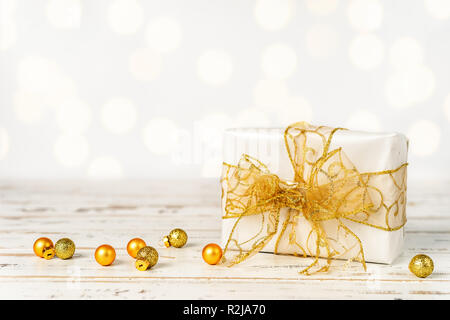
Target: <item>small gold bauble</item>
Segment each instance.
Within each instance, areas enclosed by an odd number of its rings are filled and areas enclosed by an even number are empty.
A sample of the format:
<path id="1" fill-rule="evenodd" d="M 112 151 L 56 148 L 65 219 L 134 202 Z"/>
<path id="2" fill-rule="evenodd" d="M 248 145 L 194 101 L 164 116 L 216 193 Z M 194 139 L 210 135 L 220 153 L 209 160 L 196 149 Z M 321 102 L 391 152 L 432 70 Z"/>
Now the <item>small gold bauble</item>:
<path id="1" fill-rule="evenodd" d="M 112 246 L 105 244 L 98 247 L 95 252 L 95 259 L 99 264 L 103 266 L 107 266 L 111 265 L 114 261 L 116 256 L 115 250 Z"/>
<path id="2" fill-rule="evenodd" d="M 171 231 L 167 237 L 168 243 L 169 245 L 174 247 L 179 248 L 183 247 L 187 242 L 188 238 L 187 234 L 184 230 L 177 228 Z M 166 242 L 166 238 L 162 240 L 164 241 L 166 246 L 167 246 Z"/>
<path id="3" fill-rule="evenodd" d="M 74 254 L 75 250 L 75 245 L 73 241 L 71 239 L 67 238 L 63 238 L 59 240 L 58 240 L 55 245 L 55 253 L 57 257 L 63 259 L 67 259 L 71 258 Z"/>
<path id="4" fill-rule="evenodd" d="M 137 259 L 135 263 L 135 267 L 140 271 L 146 271 L 149 267 L 150 266 L 150 262 L 148 260 L 142 259 Z"/>
<path id="5" fill-rule="evenodd" d="M 47 259 L 47 260 L 53 258 L 55 252 L 54 251 L 54 247 L 53 243 L 50 239 L 45 237 L 41 237 L 34 242 L 33 249 L 35 254 L 39 257 L 41 257 Z"/>
<path id="6" fill-rule="evenodd" d="M 130 256 L 134 258 L 136 258 L 137 252 L 142 248 L 146 246 L 146 245 L 145 241 L 139 238 L 134 238 L 129 241 L 127 245 L 127 251 Z"/>
<path id="7" fill-rule="evenodd" d="M 433 271 L 434 267 L 433 260 L 428 256 L 423 254 L 419 254 L 419 255 L 414 256 L 411 260 L 409 264 L 409 270 L 418 277 L 423 278 L 425 278 L 430 275 Z"/>
<path id="8" fill-rule="evenodd" d="M 137 256 L 136 255 L 137 260 L 144 260 L 148 262 L 150 264 L 146 267 L 148 268 L 152 268 L 157 263 L 159 255 L 156 249 L 150 246 L 145 246 L 138 251 Z"/>
<path id="9" fill-rule="evenodd" d="M 205 262 L 211 265 L 213 265 L 218 264 L 222 257 L 222 250 L 220 246 L 216 244 L 212 243 L 211 243 L 209 244 L 208 244 L 204 247 L 202 252 L 202 256 Z"/>

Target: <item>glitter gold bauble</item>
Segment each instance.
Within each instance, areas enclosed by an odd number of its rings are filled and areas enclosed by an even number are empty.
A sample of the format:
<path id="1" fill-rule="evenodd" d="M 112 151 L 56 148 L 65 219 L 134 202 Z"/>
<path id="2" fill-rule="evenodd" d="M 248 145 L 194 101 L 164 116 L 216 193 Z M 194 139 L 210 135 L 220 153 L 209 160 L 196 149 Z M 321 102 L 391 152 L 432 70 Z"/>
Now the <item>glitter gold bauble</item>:
<path id="1" fill-rule="evenodd" d="M 184 230 L 177 228 L 171 231 L 168 236 L 164 237 L 163 241 L 166 247 L 172 246 L 178 248 L 180 248 L 184 246 L 187 242 L 188 238 L 187 234 Z"/>
<path id="2" fill-rule="evenodd" d="M 58 240 L 55 245 L 55 253 L 58 258 L 65 259 L 70 259 L 74 255 L 75 249 L 75 245 L 73 241 L 71 239 L 67 238 L 63 238 L 59 240 Z"/>
<path id="3" fill-rule="evenodd" d="M 425 278 L 430 275 L 433 271 L 434 267 L 433 260 L 428 256 L 423 254 L 419 254 L 419 255 L 414 256 L 411 260 L 409 264 L 409 270 L 418 277 L 423 278 Z"/>
<path id="4" fill-rule="evenodd" d="M 136 258 L 137 252 L 142 248 L 146 246 L 146 245 L 145 241 L 139 238 L 134 238 L 130 240 L 127 245 L 127 251 L 129 255 L 133 258 Z"/>
<path id="5" fill-rule="evenodd" d="M 150 246 L 145 246 L 138 251 L 137 256 L 136 255 L 137 260 L 143 260 L 148 262 L 148 265 L 146 269 L 151 268 L 157 263 L 159 255 L 156 249 Z M 137 266 L 137 261 L 136 263 L 136 268 Z"/>
<path id="6" fill-rule="evenodd" d="M 98 247 L 95 252 L 95 259 L 100 265 L 104 266 L 108 266 L 112 264 L 114 262 L 116 255 L 115 249 L 112 246 L 105 244 Z"/>
<path id="7" fill-rule="evenodd" d="M 211 265 L 213 265 L 218 264 L 222 257 L 222 250 L 220 246 L 216 244 L 212 243 L 211 243 L 209 244 L 208 244 L 204 247 L 202 252 L 202 256 L 205 262 Z"/>
<path id="8" fill-rule="evenodd" d="M 48 260 L 53 258 L 55 253 L 53 242 L 48 238 L 44 237 L 41 237 L 34 242 L 33 249 L 35 254 L 40 257 L 44 258 Z"/>

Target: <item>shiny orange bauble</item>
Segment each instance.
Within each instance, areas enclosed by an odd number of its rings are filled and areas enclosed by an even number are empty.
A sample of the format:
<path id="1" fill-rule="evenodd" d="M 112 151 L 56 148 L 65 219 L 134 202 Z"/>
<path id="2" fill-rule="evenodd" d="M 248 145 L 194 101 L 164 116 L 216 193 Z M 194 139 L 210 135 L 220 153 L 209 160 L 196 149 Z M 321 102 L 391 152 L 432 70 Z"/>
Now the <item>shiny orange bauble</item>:
<path id="1" fill-rule="evenodd" d="M 210 243 L 204 247 L 202 252 L 202 256 L 205 262 L 211 265 L 215 265 L 216 264 L 221 260 L 222 256 L 222 250 L 220 246 L 216 244 L 212 243 Z"/>
<path id="2" fill-rule="evenodd" d="M 108 266 L 112 264 L 114 262 L 116 255 L 115 249 L 112 246 L 105 244 L 98 247 L 95 252 L 95 258 L 98 263 L 103 266 Z"/>
<path id="3" fill-rule="evenodd" d="M 54 254 L 54 245 L 52 241 L 48 238 L 44 237 L 40 237 L 42 238 L 37 239 L 34 244 L 33 247 L 34 253 L 38 256 L 46 259 L 50 259 L 53 258 Z"/>
<path id="4" fill-rule="evenodd" d="M 137 252 L 142 248 L 146 246 L 146 245 L 145 241 L 139 238 L 134 238 L 129 241 L 127 245 L 127 251 L 129 255 L 133 258 L 136 258 Z"/>

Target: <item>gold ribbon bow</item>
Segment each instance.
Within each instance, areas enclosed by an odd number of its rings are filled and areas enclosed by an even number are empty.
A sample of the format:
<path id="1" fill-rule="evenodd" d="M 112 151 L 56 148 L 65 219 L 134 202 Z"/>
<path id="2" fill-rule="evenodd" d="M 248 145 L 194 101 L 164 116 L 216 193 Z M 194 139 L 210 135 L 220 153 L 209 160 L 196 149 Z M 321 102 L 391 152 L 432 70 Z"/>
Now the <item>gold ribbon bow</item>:
<path id="1" fill-rule="evenodd" d="M 329 270 L 332 258 L 349 256 L 348 261 L 359 261 L 366 271 L 363 246 L 361 241 L 348 225 L 350 221 L 387 231 L 393 231 L 402 228 L 406 222 L 405 208 L 406 202 L 406 162 L 394 170 L 360 173 L 346 156 L 341 148 L 330 149 L 333 135 L 343 128 L 317 127 L 302 122 L 287 126 L 284 135 L 285 144 L 294 172 L 294 181 L 285 181 L 274 174 L 260 161 L 244 154 L 237 166 L 223 163 L 222 186 L 222 200 L 224 204 L 224 219 L 236 219 L 225 246 L 223 261 L 227 261 L 229 266 L 239 263 L 260 251 L 279 233 L 275 245 L 274 254 L 289 227 L 288 246 L 298 255 L 315 257 L 314 261 L 299 273 L 306 274 Z M 260 216 L 261 225 L 255 235 L 247 239 L 239 241 L 233 238 L 243 218 L 250 216 Z M 300 220 L 309 224 L 310 232 L 299 236 L 307 241 L 302 246 L 297 239 L 296 227 Z M 384 194 L 381 187 L 388 183 L 397 191 Z M 326 266 L 319 266 L 319 257 L 326 257 Z M 228 261 L 225 254 L 235 252 L 234 257 Z"/>

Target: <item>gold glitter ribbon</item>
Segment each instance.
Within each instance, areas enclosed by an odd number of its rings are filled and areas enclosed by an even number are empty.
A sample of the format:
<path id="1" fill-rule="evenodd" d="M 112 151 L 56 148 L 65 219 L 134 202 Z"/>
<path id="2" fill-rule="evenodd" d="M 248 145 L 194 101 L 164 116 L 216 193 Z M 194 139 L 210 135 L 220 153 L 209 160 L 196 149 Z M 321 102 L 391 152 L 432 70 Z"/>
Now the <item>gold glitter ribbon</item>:
<path id="1" fill-rule="evenodd" d="M 399 230 L 406 222 L 406 163 L 392 170 L 360 173 L 340 148 L 330 149 L 334 133 L 344 128 L 316 127 L 300 121 L 287 127 L 284 133 L 285 146 L 294 172 L 293 181 L 287 181 L 270 172 L 266 165 L 245 153 L 237 165 L 223 163 L 222 184 L 222 199 L 224 207 L 224 219 L 236 219 L 225 246 L 222 261 L 231 266 L 239 263 L 262 250 L 278 232 L 274 253 L 277 254 L 279 245 L 289 228 L 288 245 L 294 247 L 294 255 L 315 257 L 314 261 L 299 273 L 306 274 L 329 270 L 332 259 L 349 256 L 348 261 L 359 261 L 366 270 L 363 246 L 358 236 L 350 229 L 348 221 L 387 231 Z M 254 215 L 261 217 L 261 225 L 258 232 L 250 238 L 240 242 L 233 238 L 243 218 Z M 296 228 L 300 220 L 309 224 L 311 231 L 307 234 L 297 235 Z M 326 265 L 320 266 L 319 257 L 326 257 Z M 296 240 L 300 237 L 306 240 L 306 245 L 302 245 Z M 385 195 L 382 190 L 386 186 L 391 191 Z M 230 260 L 227 255 L 234 254 Z"/>

